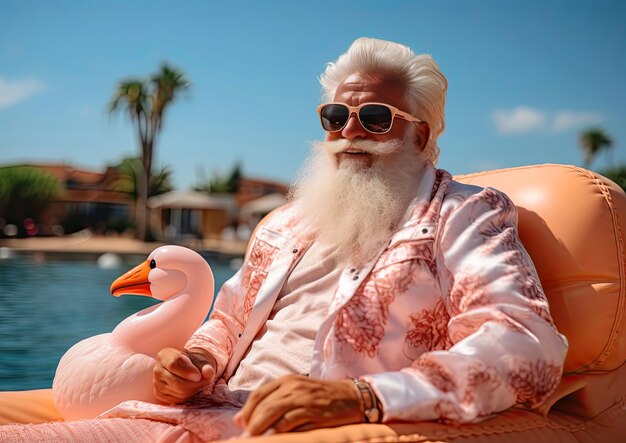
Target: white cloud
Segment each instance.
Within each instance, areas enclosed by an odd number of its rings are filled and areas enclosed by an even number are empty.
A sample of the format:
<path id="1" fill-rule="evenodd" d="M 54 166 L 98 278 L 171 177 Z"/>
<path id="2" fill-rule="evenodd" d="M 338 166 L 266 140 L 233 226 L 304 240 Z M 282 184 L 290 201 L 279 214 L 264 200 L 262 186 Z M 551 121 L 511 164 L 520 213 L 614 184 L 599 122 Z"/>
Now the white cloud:
<path id="1" fill-rule="evenodd" d="M 549 130 L 553 133 L 560 133 L 570 129 L 579 128 L 583 126 L 601 123 L 605 119 L 602 113 L 590 111 L 583 111 L 561 110 L 550 113 L 527 107 L 520 106 L 509 110 L 497 110 L 492 113 L 492 120 L 496 126 L 497 130 L 500 134 L 507 135 L 535 132 L 545 129 Z"/>
<path id="2" fill-rule="evenodd" d="M 27 78 L 15 80 L 10 80 L 0 77 L 0 109 L 6 108 L 16 104 L 22 102 L 44 90 L 45 86 L 41 81 L 35 78 Z"/>
<path id="3" fill-rule="evenodd" d="M 507 135 L 512 134 L 524 133 L 534 131 L 544 127 L 547 120 L 545 113 L 528 107 L 517 107 L 510 110 L 497 110 L 493 112 L 492 119 L 496 126 L 499 133 Z"/>
<path id="4" fill-rule="evenodd" d="M 601 113 L 595 112 L 578 112 L 565 110 L 555 113 L 552 123 L 552 128 L 553 132 L 562 132 L 572 128 L 579 128 L 583 126 L 597 124 L 601 123 L 604 119 L 604 117 Z"/>

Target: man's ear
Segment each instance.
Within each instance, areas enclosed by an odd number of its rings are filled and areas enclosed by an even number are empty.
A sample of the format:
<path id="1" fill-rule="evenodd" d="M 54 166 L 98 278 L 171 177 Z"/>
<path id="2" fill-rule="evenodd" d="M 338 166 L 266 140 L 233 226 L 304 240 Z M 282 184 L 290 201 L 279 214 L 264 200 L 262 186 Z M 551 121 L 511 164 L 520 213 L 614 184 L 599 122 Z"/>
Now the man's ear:
<path id="1" fill-rule="evenodd" d="M 415 132 L 415 144 L 419 149 L 422 153 L 425 149 L 430 135 L 430 128 L 426 122 L 420 122 L 416 124 L 417 128 Z"/>

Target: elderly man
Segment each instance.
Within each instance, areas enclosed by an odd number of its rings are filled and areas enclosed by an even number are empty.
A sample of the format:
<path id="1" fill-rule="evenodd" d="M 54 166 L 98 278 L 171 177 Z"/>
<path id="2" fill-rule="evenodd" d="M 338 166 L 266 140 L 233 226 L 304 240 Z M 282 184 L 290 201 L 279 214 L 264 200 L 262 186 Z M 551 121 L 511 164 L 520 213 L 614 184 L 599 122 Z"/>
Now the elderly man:
<path id="1" fill-rule="evenodd" d="M 235 417 L 233 421 L 249 435 L 369 422 L 436 420 L 460 423 L 475 422 L 518 403 L 539 406 L 558 384 L 567 347 L 566 339 L 556 331 L 535 269 L 518 238 L 515 206 L 499 191 L 458 184 L 446 171 L 434 168 L 439 152 L 437 141 L 444 129 L 444 109 L 447 81 L 430 55 L 415 55 L 409 48 L 392 42 L 360 38 L 335 62 L 329 64 L 321 78 L 325 100 L 318 110 L 326 141 L 316 143 L 293 192 L 290 204 L 272 213 L 254 233 L 243 268 L 221 290 L 209 320 L 192 336 L 185 349 L 162 349 L 154 371 L 155 394 L 165 406 L 124 403 L 108 417 L 140 417 L 173 423 L 205 440 L 242 433 L 223 421 Z M 188 412 L 191 404 L 197 407 L 192 418 Z"/>
<path id="2" fill-rule="evenodd" d="M 318 110 L 327 141 L 314 144 L 312 154 L 294 190 L 292 203 L 270 215 L 251 241 L 251 250 L 240 272 L 223 287 L 209 321 L 192 337 L 186 350 L 164 349 L 155 368 L 155 389 L 161 401 L 180 404 L 201 388 L 210 391 L 214 380 L 232 389 L 254 391 L 235 420 L 252 435 L 272 430 L 279 432 L 368 421 L 421 420 L 475 421 L 520 402 L 538 406 L 558 384 L 567 345 L 555 329 L 536 272 L 516 233 L 516 209 L 503 193 L 455 183 L 447 172 L 433 168 L 438 156 L 437 140 L 444 128 L 444 106 L 447 83 L 432 58 L 395 43 L 365 38 L 357 40 L 321 77 L 326 99 Z"/>

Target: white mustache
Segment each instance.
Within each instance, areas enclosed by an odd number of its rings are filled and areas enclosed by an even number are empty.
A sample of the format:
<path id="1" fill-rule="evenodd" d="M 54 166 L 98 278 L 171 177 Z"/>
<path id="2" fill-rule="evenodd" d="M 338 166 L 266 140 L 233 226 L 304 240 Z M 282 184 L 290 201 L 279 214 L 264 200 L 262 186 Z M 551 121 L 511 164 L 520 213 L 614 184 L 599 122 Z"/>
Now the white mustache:
<path id="1" fill-rule="evenodd" d="M 381 142 L 372 140 L 354 140 L 340 139 L 333 141 L 324 141 L 316 142 L 313 146 L 317 149 L 325 150 L 331 154 L 336 154 L 350 150 L 358 151 L 380 156 L 392 154 L 400 150 L 403 145 L 403 139 L 393 139 L 385 142 Z"/>

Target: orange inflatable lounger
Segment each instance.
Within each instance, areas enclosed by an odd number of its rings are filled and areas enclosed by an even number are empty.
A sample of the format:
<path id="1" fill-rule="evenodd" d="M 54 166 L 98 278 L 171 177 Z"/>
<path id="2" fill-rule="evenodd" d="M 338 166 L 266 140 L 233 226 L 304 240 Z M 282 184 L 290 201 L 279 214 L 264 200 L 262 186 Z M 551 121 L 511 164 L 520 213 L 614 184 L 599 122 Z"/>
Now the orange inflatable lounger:
<path id="1" fill-rule="evenodd" d="M 432 422 L 420 423 L 360 424 L 312 431 L 235 440 L 229 442 L 325 443 L 340 442 L 508 442 L 586 442 L 621 443 L 626 441 L 626 345 L 625 315 L 626 307 L 625 249 L 624 236 L 626 229 L 626 195 L 616 184 L 605 178 L 581 168 L 563 165 L 539 165 L 491 171 L 456 177 L 457 181 L 482 186 L 490 186 L 506 192 L 519 209 L 520 238 L 534 261 L 551 306 L 551 312 L 560 331 L 567 336 L 570 346 L 565 365 L 565 374 L 557 390 L 538 412 L 516 407 L 481 423 L 455 427 Z M 0 394 L 0 421 L 38 422 L 61 419 L 52 403 L 49 390 Z"/>

